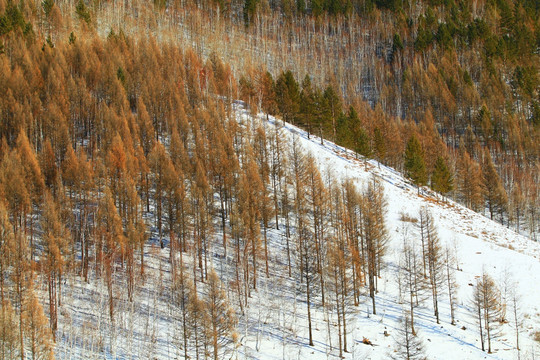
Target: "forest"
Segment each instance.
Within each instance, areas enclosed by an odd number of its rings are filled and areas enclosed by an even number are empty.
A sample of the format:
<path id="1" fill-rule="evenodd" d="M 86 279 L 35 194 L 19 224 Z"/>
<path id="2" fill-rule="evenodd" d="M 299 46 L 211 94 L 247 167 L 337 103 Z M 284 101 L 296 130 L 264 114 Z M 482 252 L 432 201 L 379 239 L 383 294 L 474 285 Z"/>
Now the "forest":
<path id="1" fill-rule="evenodd" d="M 94 357 L 150 358 L 160 351 L 160 317 L 170 318 L 175 330 L 169 341 L 172 351 L 155 358 L 230 358 L 250 355 L 239 350 L 254 322 L 263 322 L 256 302 L 273 282 L 292 292 L 301 309 L 308 347 L 317 345 L 317 331 L 327 331 L 331 353 L 340 358 L 351 352 L 351 322 L 360 307 L 377 316 L 380 286 L 387 281 L 392 231 L 387 218 L 389 202 L 381 179 L 373 176 L 361 186 L 326 169 L 296 138 L 286 135 L 288 123 L 306 131 L 308 140 L 330 141 L 351 150 L 350 158 L 368 167 L 369 158 L 403 173 L 416 195 L 444 205 L 453 200 L 535 241 L 540 237 L 540 103 L 538 2 L 525 0 L 400 2 L 394 1 L 215 0 L 185 1 L 0 1 L 0 359 L 42 359 L 83 357 L 86 351 Z M 423 207 L 418 213 L 402 214 L 399 302 L 404 306 L 394 357 L 408 359 L 426 358 L 414 325 L 418 308 L 429 308 L 434 323 L 440 324 L 442 307 L 454 326 L 458 310 L 456 275 L 459 270 L 458 252 L 439 236 L 433 212 Z M 519 355 L 519 294 L 508 291 L 484 269 L 474 284 L 468 314 L 477 321 L 481 350 L 490 353 L 501 324 L 513 323 Z M 82 318 L 70 311 L 90 299 L 103 313 Z M 279 331 L 296 332 L 284 316 Z"/>

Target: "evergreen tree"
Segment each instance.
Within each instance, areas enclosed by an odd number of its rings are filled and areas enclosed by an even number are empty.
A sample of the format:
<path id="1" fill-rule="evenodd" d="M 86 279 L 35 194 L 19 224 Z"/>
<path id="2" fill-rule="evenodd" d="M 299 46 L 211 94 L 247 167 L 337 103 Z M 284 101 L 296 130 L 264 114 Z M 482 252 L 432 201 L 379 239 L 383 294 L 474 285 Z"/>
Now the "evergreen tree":
<path id="1" fill-rule="evenodd" d="M 243 11 L 244 23 L 246 27 L 250 25 L 255 14 L 257 8 L 258 0 L 245 0 L 244 8 Z"/>
<path id="2" fill-rule="evenodd" d="M 350 106 L 346 118 L 347 125 L 346 130 L 352 137 L 352 148 L 356 153 L 361 155 L 368 158 L 371 154 L 370 144 L 370 140 L 368 135 L 366 131 L 362 126 L 358 114 L 353 106 Z"/>
<path id="3" fill-rule="evenodd" d="M 330 127 L 332 136 L 331 138 L 334 143 L 336 141 L 337 131 L 337 121 L 342 111 L 342 106 L 341 99 L 336 91 L 333 86 L 329 85 L 325 90 L 323 94 L 324 110 L 324 127 L 326 128 Z"/>
<path id="4" fill-rule="evenodd" d="M 431 185 L 432 189 L 444 195 L 449 192 L 453 189 L 453 177 L 444 159 L 440 155 L 436 161 L 434 170 L 431 179 Z"/>
<path id="5" fill-rule="evenodd" d="M 387 150 L 387 146 L 385 138 L 380 128 L 376 126 L 373 132 L 374 152 L 377 161 L 384 164 L 386 160 Z"/>
<path id="6" fill-rule="evenodd" d="M 357 133 L 355 137 L 355 152 L 367 158 L 371 155 L 371 150 L 369 144 L 369 137 L 366 131 L 362 128 L 360 128 Z"/>
<path id="7" fill-rule="evenodd" d="M 283 120 L 290 123 L 295 123 L 299 111 L 300 95 L 299 87 L 291 71 L 283 72 L 278 78 L 276 82 L 276 98 L 279 111 L 283 117 Z"/>
<path id="8" fill-rule="evenodd" d="M 76 6 L 75 11 L 79 19 L 83 21 L 88 25 L 91 23 L 91 16 L 89 10 L 85 4 L 83 0 L 79 0 Z"/>
<path id="9" fill-rule="evenodd" d="M 502 221 L 503 214 L 506 210 L 508 199 L 507 194 L 504 188 L 488 151 L 486 151 L 482 168 L 483 174 L 484 196 L 490 215 L 492 221 L 497 211 L 501 216 Z"/>
<path id="10" fill-rule="evenodd" d="M 422 186 L 426 185 L 427 179 L 426 168 L 423 156 L 423 151 L 420 143 L 414 134 L 412 135 L 407 143 L 404 158 L 404 165 L 407 177 L 409 177 L 418 188 Z"/>
<path id="11" fill-rule="evenodd" d="M 307 127 L 308 133 L 308 137 L 311 132 L 314 132 L 317 127 L 321 125 L 319 116 L 317 116 L 317 109 L 318 103 L 317 94 L 315 89 L 313 89 L 309 75 L 306 75 L 302 83 L 302 90 L 300 94 L 300 99 L 299 114 L 298 116 L 301 126 Z M 319 137 L 323 135 L 319 133 Z"/>

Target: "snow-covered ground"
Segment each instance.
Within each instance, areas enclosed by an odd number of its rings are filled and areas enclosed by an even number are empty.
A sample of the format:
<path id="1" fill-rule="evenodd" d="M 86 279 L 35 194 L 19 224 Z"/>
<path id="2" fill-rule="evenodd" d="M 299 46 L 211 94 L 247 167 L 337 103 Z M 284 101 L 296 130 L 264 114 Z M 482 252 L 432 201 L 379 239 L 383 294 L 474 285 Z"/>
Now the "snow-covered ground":
<path id="1" fill-rule="evenodd" d="M 367 317 L 369 305 L 359 306 L 355 322 L 353 349 L 349 355 L 354 358 L 386 359 L 394 344 L 393 336 L 384 336 L 385 330 L 390 333 L 399 326 L 398 322 L 403 307 L 398 303 L 397 272 L 402 241 L 401 228 L 403 223 L 400 219 L 403 213 L 416 218 L 422 206 L 428 208 L 434 216 L 441 241 L 457 251 L 459 270 L 456 275 L 459 286 L 458 297 L 457 326 L 450 325 L 450 312 L 447 297 L 443 302 L 441 325 L 435 323 L 431 307 L 420 308 L 416 321 L 430 359 L 463 359 L 490 358 L 513 359 L 518 357 L 515 348 L 515 329 L 509 324 L 504 324 L 494 346 L 494 354 L 487 354 L 481 351 L 476 321 L 471 312 L 472 286 L 484 270 L 494 278 L 502 290 L 506 284 L 515 283 L 524 322 L 520 337 L 521 359 L 532 358 L 540 355 L 540 344 L 531 339 L 536 331 L 540 331 L 540 245 L 485 217 L 450 200 L 437 202 L 435 194 L 424 188 L 419 196 L 417 189 L 398 172 L 372 160 L 356 159 L 354 153 L 331 142 L 324 140 L 322 146 L 319 138 L 312 135 L 309 140 L 306 132 L 290 124 L 280 122 L 289 137 L 297 137 L 304 149 L 315 157 L 322 172 L 328 171 L 340 178 L 353 178 L 361 189 L 374 175 L 383 180 L 385 195 L 388 202 L 387 224 L 391 238 L 387 269 L 384 273 L 377 298 L 378 316 Z M 360 343 L 364 336 L 377 345 L 372 347 Z M 270 117 L 270 127 L 280 121 Z M 507 317 L 512 320 L 509 308 Z M 328 344 L 322 337 L 321 343 Z M 262 113 L 259 118 L 266 119 Z M 319 353 L 324 354 L 322 348 Z"/>
<path id="2" fill-rule="evenodd" d="M 473 286 L 483 271 L 488 272 L 501 288 L 513 282 L 518 296 L 523 325 L 520 334 L 520 359 L 531 359 L 540 356 L 540 344 L 532 339 L 540 329 L 540 245 L 452 201 L 437 202 L 434 194 L 425 189 L 419 196 L 416 189 L 397 172 L 373 161 L 357 160 L 350 151 L 313 136 L 309 139 L 305 132 L 289 124 L 282 124 L 286 138 L 296 137 L 304 150 L 316 158 L 322 173 L 329 170 L 339 179 L 350 178 L 361 188 L 375 175 L 383 180 L 385 195 L 388 202 L 387 226 L 390 234 L 389 250 L 376 297 L 377 315 L 370 314 L 371 307 L 367 297 L 353 312 L 349 320 L 347 340 L 349 351 L 343 355 L 348 359 L 387 359 L 394 353 L 397 331 L 404 304 L 399 304 L 398 287 L 398 269 L 404 222 L 400 220 L 403 214 L 416 218 L 421 207 L 427 207 L 434 216 L 442 243 L 450 246 L 457 254 L 459 270 L 456 275 L 458 285 L 457 325 L 451 325 L 448 299 L 444 293 L 441 297 L 441 323 L 436 325 L 429 299 L 415 313 L 416 326 L 429 359 L 518 359 L 512 315 L 508 309 L 509 323 L 502 324 L 498 338 L 493 341 L 493 354 L 481 351 L 476 321 L 471 303 Z M 114 329 L 107 321 L 107 292 L 105 287 L 82 283 L 74 277 L 67 284 L 74 292 L 65 301 L 61 310 L 57 356 L 61 358 L 156 358 L 163 359 L 182 358 L 179 348 L 180 334 L 178 315 L 168 296 L 169 276 L 168 249 L 161 249 L 155 244 L 147 246 L 148 267 L 145 281 L 139 278 L 134 306 L 119 306 L 119 314 Z M 271 273 L 268 279 L 261 273 L 257 291 L 253 291 L 244 315 L 238 314 L 239 345 L 225 353 L 223 358 L 256 359 L 317 359 L 338 358 L 335 314 L 321 307 L 317 297 L 313 302 L 314 346 L 308 346 L 306 304 L 302 294 L 297 289 L 300 285 L 287 276 L 284 230 L 269 229 L 268 233 Z M 232 264 L 221 256 L 221 249 L 216 245 L 210 260 L 219 274 L 232 274 Z M 236 104 L 238 121 L 263 121 L 267 127 L 275 126 L 278 120 L 261 115 L 254 120 L 240 104 Z M 117 304 L 125 303 L 126 295 L 121 284 L 116 284 Z M 229 297 L 234 304 L 235 294 L 227 287 Z M 362 344 L 364 338 L 370 339 L 372 345 Z"/>

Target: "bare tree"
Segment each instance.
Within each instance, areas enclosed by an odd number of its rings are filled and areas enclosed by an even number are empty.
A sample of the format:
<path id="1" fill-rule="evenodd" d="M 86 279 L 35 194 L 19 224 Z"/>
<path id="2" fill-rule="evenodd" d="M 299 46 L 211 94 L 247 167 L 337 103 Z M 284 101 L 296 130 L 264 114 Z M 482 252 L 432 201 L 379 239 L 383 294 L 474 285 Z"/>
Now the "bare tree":
<path id="1" fill-rule="evenodd" d="M 510 298 L 513 316 L 514 318 L 514 322 L 516 341 L 516 349 L 518 353 L 518 360 L 520 359 L 520 351 L 521 353 L 520 344 L 520 330 L 522 326 L 523 322 L 520 304 L 519 296 L 517 290 L 516 291 L 517 283 L 511 293 L 511 298 Z"/>
<path id="2" fill-rule="evenodd" d="M 397 336 L 394 337 L 397 347 L 390 355 L 390 359 L 401 360 L 426 360 L 423 344 L 419 336 L 414 334 L 414 327 L 409 314 L 405 313 L 401 318 L 400 327 L 397 331 Z"/>
<path id="3" fill-rule="evenodd" d="M 313 234 L 307 227 L 303 227 L 298 230 L 298 239 L 299 251 L 298 253 L 302 264 L 300 273 L 304 282 L 305 280 L 305 292 L 307 308 L 307 315 L 309 334 L 309 345 L 313 347 L 312 315 L 311 310 L 313 298 L 316 293 L 317 284 L 320 274 L 317 267 L 315 243 Z"/>
<path id="4" fill-rule="evenodd" d="M 384 195 L 384 187 L 377 178 L 373 177 L 364 193 L 363 201 L 362 222 L 362 235 L 366 249 L 369 295 L 372 300 L 372 308 L 373 314 L 376 314 L 375 295 L 377 288 L 377 279 L 380 275 L 380 271 L 382 266 L 382 259 L 385 254 L 388 238 L 385 220 L 386 208 L 387 204 Z"/>
<path id="5" fill-rule="evenodd" d="M 473 303 L 477 316 L 482 350 L 485 351 L 485 343 L 487 340 L 488 349 L 488 353 L 491 353 L 491 341 L 496 335 L 497 325 L 500 315 L 499 290 L 493 279 L 484 271 L 481 277 L 477 281 L 473 296 Z"/>
<path id="6" fill-rule="evenodd" d="M 459 285 L 456 281 L 455 274 L 455 264 L 456 262 L 455 257 L 449 247 L 446 247 L 444 254 L 446 278 L 448 292 L 449 298 L 449 302 L 451 318 L 451 324 L 455 326 L 455 310 L 457 305 L 456 292 Z"/>
<path id="7" fill-rule="evenodd" d="M 403 231 L 403 246 L 402 255 L 400 261 L 400 271 L 401 275 L 398 279 L 400 288 L 405 292 L 404 296 L 408 306 L 406 313 L 410 318 L 409 323 L 413 335 L 417 335 L 414 326 L 414 310 L 424 299 L 423 292 L 427 286 L 421 270 L 422 264 L 414 243 L 409 237 L 405 228 Z"/>
<path id="8" fill-rule="evenodd" d="M 445 283 L 444 269 L 442 260 L 443 256 L 439 238 L 437 232 L 433 217 L 424 207 L 421 211 L 421 216 L 424 220 L 426 245 L 426 259 L 428 271 L 429 283 L 432 294 L 434 313 L 437 323 L 439 323 L 439 306 L 438 301 L 439 295 Z"/>

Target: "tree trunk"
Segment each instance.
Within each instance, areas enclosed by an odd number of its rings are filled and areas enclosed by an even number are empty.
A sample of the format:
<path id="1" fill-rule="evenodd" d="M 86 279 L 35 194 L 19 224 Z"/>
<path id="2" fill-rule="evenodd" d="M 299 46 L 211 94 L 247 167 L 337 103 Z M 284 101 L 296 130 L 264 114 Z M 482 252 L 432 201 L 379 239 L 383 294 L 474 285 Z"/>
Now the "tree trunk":
<path id="1" fill-rule="evenodd" d="M 308 274 L 306 270 L 306 282 L 307 290 L 306 288 L 307 304 L 307 314 L 308 318 L 309 336 L 309 344 L 310 346 L 314 346 L 313 340 L 312 329 L 311 311 L 310 298 L 310 280 Z"/>

